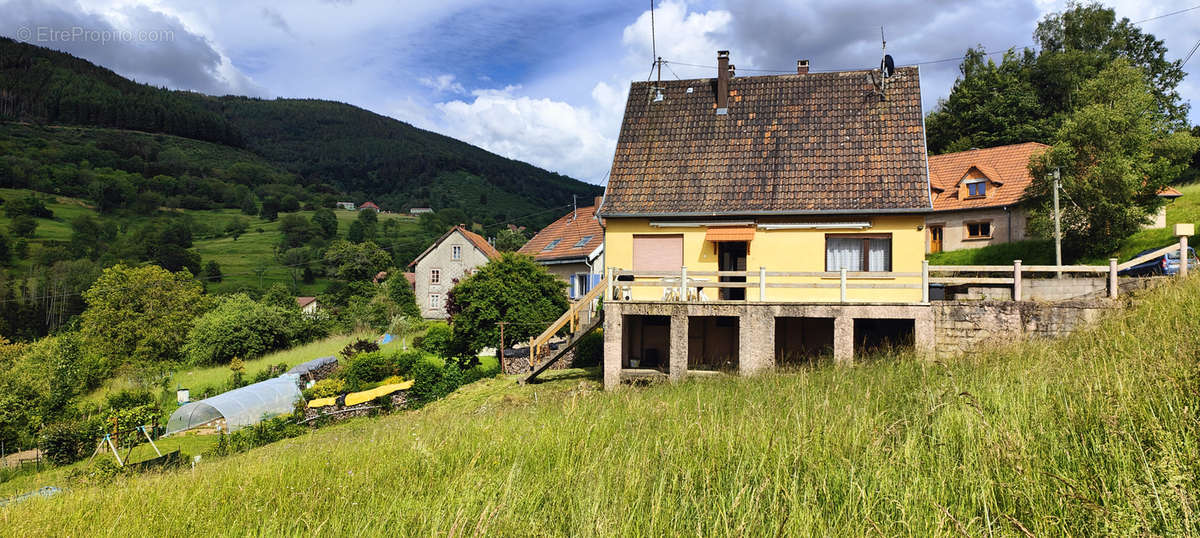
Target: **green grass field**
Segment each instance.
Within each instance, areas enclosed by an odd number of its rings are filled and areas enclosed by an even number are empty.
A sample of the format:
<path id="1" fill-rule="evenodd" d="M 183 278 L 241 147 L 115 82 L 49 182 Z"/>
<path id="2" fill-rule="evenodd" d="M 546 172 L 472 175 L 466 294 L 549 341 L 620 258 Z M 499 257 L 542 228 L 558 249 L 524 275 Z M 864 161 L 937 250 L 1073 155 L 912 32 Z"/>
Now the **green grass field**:
<path id="1" fill-rule="evenodd" d="M 483 380 L 419 411 L 348 422 L 227 458 L 207 458 L 194 470 L 122 478 L 103 486 L 80 485 L 55 498 L 34 500 L 0 510 L 0 527 L 5 535 L 393 535 L 604 536 L 719 535 L 781 536 L 1192 535 L 1200 534 L 1200 488 L 1196 479 L 1200 434 L 1196 403 L 1200 398 L 1200 279 L 1194 278 L 1146 293 L 1135 306 L 1115 312 L 1098 325 L 1061 341 L 1037 340 L 1012 344 L 956 360 L 928 362 L 904 355 L 746 378 L 718 377 L 605 393 L 596 392 L 595 372 L 565 371 L 543 384 L 517 386 L 512 377 Z"/>

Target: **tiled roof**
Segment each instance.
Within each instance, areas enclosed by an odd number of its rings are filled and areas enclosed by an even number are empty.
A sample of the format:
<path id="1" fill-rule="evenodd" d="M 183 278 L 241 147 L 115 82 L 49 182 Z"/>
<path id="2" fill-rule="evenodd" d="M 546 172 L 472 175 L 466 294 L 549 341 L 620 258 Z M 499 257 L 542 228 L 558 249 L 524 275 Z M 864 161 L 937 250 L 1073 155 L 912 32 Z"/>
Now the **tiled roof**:
<path id="1" fill-rule="evenodd" d="M 597 207 L 591 206 L 569 212 L 543 229 L 518 250 L 519 253 L 530 255 L 539 261 L 564 260 L 568 259 L 585 258 L 603 242 L 604 231 L 595 215 Z M 586 243 L 579 245 L 582 238 L 591 237 Z M 546 250 L 547 246 L 557 240 L 552 249 Z"/>
<path id="2" fill-rule="evenodd" d="M 1031 156 L 1049 146 L 1034 142 L 930 156 L 929 163 L 931 186 L 934 190 L 933 209 L 939 211 L 1004 206 L 1012 205 L 1020 201 L 1033 179 L 1028 167 Z M 987 186 L 988 196 L 976 198 L 960 198 L 958 184 L 973 167 L 995 183 Z"/>
<path id="3" fill-rule="evenodd" d="M 466 229 L 465 227 L 458 225 L 451 229 L 438 239 L 410 263 L 408 267 L 415 267 L 418 262 L 435 249 L 447 238 L 451 235 L 456 232 L 460 233 L 486 256 L 490 260 L 499 258 L 502 254 L 486 241 L 486 239 L 479 235 Z"/>
<path id="4" fill-rule="evenodd" d="M 304 296 L 302 297 L 296 297 L 296 300 L 298 307 L 303 308 L 316 301 L 315 297 Z"/>
<path id="5" fill-rule="evenodd" d="M 1172 187 L 1168 186 L 1161 189 L 1157 192 L 1157 196 L 1165 198 L 1175 198 L 1182 197 L 1183 193 Z"/>
<path id="6" fill-rule="evenodd" d="M 650 83 L 632 83 L 601 216 L 804 214 L 922 211 L 930 207 L 918 69 L 904 66 L 888 79 L 887 101 L 882 101 L 872 81 L 878 72 L 860 71 L 732 78 L 727 115 L 716 115 L 715 78 Z M 651 85 L 662 89 L 664 100 L 652 101 Z"/>

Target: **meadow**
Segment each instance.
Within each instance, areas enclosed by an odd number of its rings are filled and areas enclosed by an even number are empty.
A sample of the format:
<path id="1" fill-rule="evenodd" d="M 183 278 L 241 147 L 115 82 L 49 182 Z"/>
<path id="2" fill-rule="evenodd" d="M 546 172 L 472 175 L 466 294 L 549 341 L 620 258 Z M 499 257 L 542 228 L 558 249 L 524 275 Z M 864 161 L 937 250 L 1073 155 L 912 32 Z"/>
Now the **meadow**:
<path id="1" fill-rule="evenodd" d="M 1192 535 L 1200 533 L 1196 457 L 1200 444 L 1197 402 L 1200 398 L 1200 279 L 1194 278 L 1147 292 L 1134 305 L 1115 311 L 1096 326 L 1062 340 L 1018 342 L 946 361 L 925 361 L 903 353 L 863 360 L 848 368 L 825 364 L 747 378 L 721 377 L 598 393 L 594 371 L 565 371 L 540 384 L 518 386 L 510 376 L 483 380 L 423 409 L 374 419 L 358 419 L 227 458 L 207 458 L 191 470 L 119 478 L 105 485 L 80 485 L 58 496 L 0 509 L 0 534 L 9 535 L 389 535 L 888 535 Z"/>

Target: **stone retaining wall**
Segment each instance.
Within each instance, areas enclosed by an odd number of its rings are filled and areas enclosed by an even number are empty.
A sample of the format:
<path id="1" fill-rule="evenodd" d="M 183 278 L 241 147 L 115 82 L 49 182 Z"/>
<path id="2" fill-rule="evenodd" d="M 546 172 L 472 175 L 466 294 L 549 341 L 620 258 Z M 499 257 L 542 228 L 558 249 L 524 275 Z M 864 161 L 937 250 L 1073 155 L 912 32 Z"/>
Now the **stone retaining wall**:
<path id="1" fill-rule="evenodd" d="M 1106 311 L 1121 303 L 1106 299 L 1089 299 L 1053 302 L 1014 301 L 937 301 L 932 303 L 934 321 L 935 353 L 938 357 L 953 356 L 968 352 L 982 345 L 1013 341 L 1020 338 L 1037 337 L 1050 338 L 1064 336 L 1099 319 Z"/>

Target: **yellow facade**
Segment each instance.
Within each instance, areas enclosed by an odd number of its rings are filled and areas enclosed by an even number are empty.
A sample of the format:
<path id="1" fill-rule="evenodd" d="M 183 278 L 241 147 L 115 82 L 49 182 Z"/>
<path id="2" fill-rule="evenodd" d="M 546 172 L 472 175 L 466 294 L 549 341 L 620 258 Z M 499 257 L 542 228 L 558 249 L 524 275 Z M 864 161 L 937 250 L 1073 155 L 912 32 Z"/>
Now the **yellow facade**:
<path id="1" fill-rule="evenodd" d="M 765 298 L 759 297 L 757 273 L 762 266 L 768 272 L 825 272 L 825 237 L 840 234 L 890 234 L 892 241 L 892 272 L 908 274 L 887 278 L 850 278 L 849 284 L 908 284 L 912 287 L 904 289 L 858 289 L 848 286 L 845 301 L 861 303 L 918 303 L 922 297 L 920 274 L 925 253 L 924 214 L 881 215 L 858 218 L 850 216 L 837 221 L 871 222 L 867 229 L 764 229 L 758 226 L 748 246 L 746 268 L 751 274 L 745 298 L 750 301 L 791 302 L 839 302 L 841 297 L 840 277 L 796 277 L 768 276 L 767 283 L 815 283 L 829 286 L 817 288 L 767 288 Z M 651 226 L 651 221 L 662 223 L 662 219 L 628 218 L 610 218 L 606 220 L 605 242 L 606 263 L 608 267 L 623 270 L 633 270 L 633 239 L 635 235 L 683 235 L 683 264 L 689 272 L 689 281 L 695 272 L 713 272 L 719 270 L 715 244 L 705 240 L 706 226 L 672 227 Z M 662 300 L 664 291 L 659 287 L 631 287 L 633 300 Z M 816 220 L 793 218 L 753 218 L 757 225 L 811 222 Z M 717 289 L 705 292 L 709 301 L 716 299 Z M 717 277 L 701 276 L 712 282 Z M 637 278 L 641 282 L 655 278 Z"/>

